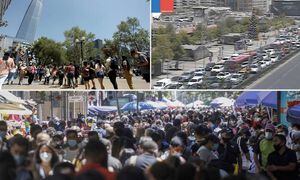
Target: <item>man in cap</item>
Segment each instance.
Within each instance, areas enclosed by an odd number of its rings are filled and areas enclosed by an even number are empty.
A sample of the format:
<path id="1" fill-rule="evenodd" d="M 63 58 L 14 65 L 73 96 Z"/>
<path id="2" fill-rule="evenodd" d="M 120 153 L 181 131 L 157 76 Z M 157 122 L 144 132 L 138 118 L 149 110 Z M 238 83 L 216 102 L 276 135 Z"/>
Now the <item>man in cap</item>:
<path id="1" fill-rule="evenodd" d="M 275 134 L 275 127 L 273 124 L 269 123 L 265 125 L 265 136 L 257 145 L 254 150 L 254 160 L 256 168 L 256 171 L 257 173 L 263 170 L 265 170 L 267 163 L 267 159 L 270 153 L 274 152 L 274 146 L 273 148 L 274 143 L 273 142 L 273 138 Z"/>

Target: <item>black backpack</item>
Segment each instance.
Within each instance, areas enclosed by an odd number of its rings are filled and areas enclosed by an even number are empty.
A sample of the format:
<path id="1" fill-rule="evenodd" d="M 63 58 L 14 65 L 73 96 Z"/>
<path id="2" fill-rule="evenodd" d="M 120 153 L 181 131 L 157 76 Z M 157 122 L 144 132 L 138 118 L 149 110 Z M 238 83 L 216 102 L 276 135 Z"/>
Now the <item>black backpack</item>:
<path id="1" fill-rule="evenodd" d="M 110 67 L 112 70 L 118 70 L 119 69 L 118 62 L 117 58 L 116 57 L 112 57 L 114 58 L 111 58 L 111 62 Z"/>

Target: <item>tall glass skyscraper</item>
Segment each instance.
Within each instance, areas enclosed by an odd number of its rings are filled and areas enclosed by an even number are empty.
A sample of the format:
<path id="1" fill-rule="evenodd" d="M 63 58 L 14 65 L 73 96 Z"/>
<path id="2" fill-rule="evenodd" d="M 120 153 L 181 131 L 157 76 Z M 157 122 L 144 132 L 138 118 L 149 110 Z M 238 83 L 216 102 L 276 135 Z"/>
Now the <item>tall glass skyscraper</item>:
<path id="1" fill-rule="evenodd" d="M 40 19 L 43 5 L 43 0 L 32 0 L 28 8 L 24 17 L 17 33 L 16 38 L 25 40 L 26 41 L 29 43 L 31 43 L 34 41 L 36 33 L 36 31 L 39 20 Z"/>

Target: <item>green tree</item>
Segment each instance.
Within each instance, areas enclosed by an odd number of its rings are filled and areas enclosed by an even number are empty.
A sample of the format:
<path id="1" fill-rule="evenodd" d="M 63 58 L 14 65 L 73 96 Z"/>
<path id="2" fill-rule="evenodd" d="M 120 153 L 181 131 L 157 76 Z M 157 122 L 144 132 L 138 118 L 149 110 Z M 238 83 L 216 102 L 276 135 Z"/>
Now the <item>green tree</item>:
<path id="1" fill-rule="evenodd" d="M 51 64 L 53 63 L 59 65 L 63 64 L 66 61 L 65 56 L 65 50 L 62 45 L 63 44 L 58 43 L 53 40 L 49 39 L 45 37 L 41 37 L 36 41 L 34 42 L 32 50 L 39 61 L 39 63 L 43 64 L 43 63 L 47 64 Z"/>
<path id="2" fill-rule="evenodd" d="M 158 60 L 169 60 L 173 59 L 174 55 L 172 48 L 172 44 L 167 35 L 165 35 L 161 34 L 156 37 L 157 45 L 157 46 L 153 48 L 152 59 L 153 57 L 153 62 L 157 61 Z"/>
<path id="3" fill-rule="evenodd" d="M 76 39 L 81 40 L 82 40 L 83 36 L 85 38 L 82 44 L 83 46 L 83 53 L 84 59 L 82 60 L 86 60 L 90 57 L 94 57 L 96 54 L 97 53 L 95 48 L 94 47 L 95 34 L 86 32 L 85 30 L 81 29 L 78 27 L 74 27 L 69 30 L 65 31 L 64 34 L 65 38 L 64 45 L 67 50 L 67 60 L 71 62 L 75 62 L 79 63 L 81 58 L 81 50 L 80 43 L 76 42 Z"/>
<path id="4" fill-rule="evenodd" d="M 140 24 L 139 20 L 136 18 L 132 18 L 128 17 L 126 21 L 122 21 L 117 27 L 118 31 L 114 33 L 113 38 L 114 42 L 119 46 L 117 47 L 123 47 L 129 49 L 137 49 L 140 51 L 149 51 L 150 46 L 148 45 L 150 44 L 149 37 L 149 32 L 141 27 Z"/>

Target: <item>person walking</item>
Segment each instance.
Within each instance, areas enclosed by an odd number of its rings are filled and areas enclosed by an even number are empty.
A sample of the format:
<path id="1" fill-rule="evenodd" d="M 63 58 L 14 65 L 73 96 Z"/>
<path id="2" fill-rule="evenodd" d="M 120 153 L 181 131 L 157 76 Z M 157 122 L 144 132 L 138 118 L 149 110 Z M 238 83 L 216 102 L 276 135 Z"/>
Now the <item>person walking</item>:
<path id="1" fill-rule="evenodd" d="M 104 77 L 105 73 L 105 68 L 103 64 L 102 65 L 100 60 L 96 60 L 95 68 L 96 78 L 98 79 L 100 86 L 101 89 L 105 89 L 103 82 Z"/>
<path id="2" fill-rule="evenodd" d="M 9 72 L 8 65 L 7 67 L 7 62 L 9 54 L 7 53 L 6 52 L 1 60 L 0 58 L 0 89 L 2 89 L 2 86 L 8 76 Z"/>
<path id="3" fill-rule="evenodd" d="M 106 48 L 103 50 L 106 57 L 107 57 L 106 61 L 107 73 L 110 80 L 114 88 L 114 89 L 118 89 L 118 85 L 116 79 L 117 77 L 118 65 L 116 57 L 113 57 L 113 54 L 111 49 Z"/>
<path id="4" fill-rule="evenodd" d="M 129 62 L 126 56 L 122 56 L 122 67 L 124 76 L 130 89 L 134 89 L 133 86 L 132 76 L 133 77 L 131 70 L 131 67 Z"/>

